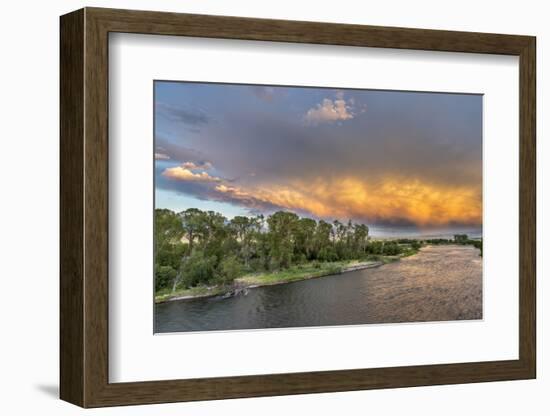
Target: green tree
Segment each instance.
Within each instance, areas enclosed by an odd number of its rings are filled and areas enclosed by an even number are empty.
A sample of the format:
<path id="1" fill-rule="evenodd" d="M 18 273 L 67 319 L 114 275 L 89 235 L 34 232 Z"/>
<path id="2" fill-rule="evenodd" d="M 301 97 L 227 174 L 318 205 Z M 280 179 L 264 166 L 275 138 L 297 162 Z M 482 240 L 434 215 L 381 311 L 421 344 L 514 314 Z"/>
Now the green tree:
<path id="1" fill-rule="evenodd" d="M 300 218 L 297 222 L 294 232 L 295 248 L 297 258 L 302 256 L 308 260 L 312 260 L 315 247 L 315 238 L 317 223 L 315 220 L 308 218 Z"/>
<path id="2" fill-rule="evenodd" d="M 204 212 L 196 208 L 190 208 L 184 211 L 183 211 L 178 214 L 180 218 L 184 233 L 189 245 L 189 250 L 191 254 L 194 247 L 195 240 L 204 232 Z"/>
<path id="3" fill-rule="evenodd" d="M 388 241 L 369 241 L 369 226 L 349 220 L 345 223 L 336 219 L 331 223 L 326 221 L 300 217 L 292 212 L 278 211 L 265 218 L 261 215 L 255 217 L 237 216 L 230 220 L 216 212 L 190 208 L 177 214 L 167 209 L 155 209 L 155 290 L 164 290 L 172 285 L 173 292 L 180 287 L 189 288 L 199 285 L 212 284 L 229 285 L 244 272 L 284 269 L 306 261 L 315 262 L 321 261 L 328 262 L 363 258 L 367 255 L 396 255 L 403 252 L 403 245 L 415 248 L 420 245 L 416 240 Z M 453 241 L 463 241 L 481 249 L 481 243 L 458 234 Z M 434 241 L 434 243 L 450 244 L 451 240 Z"/>
<path id="4" fill-rule="evenodd" d="M 373 241 L 368 244 L 367 249 L 367 253 L 372 254 L 379 255 L 383 254 L 384 244 L 382 241 L 376 240 L 378 241 Z"/>
<path id="5" fill-rule="evenodd" d="M 215 274 L 217 259 L 215 256 L 205 256 L 203 251 L 196 249 L 186 260 L 183 267 L 180 268 L 180 278 L 178 282 L 184 285 L 184 287 L 191 287 L 212 282 L 214 278 Z"/>
<path id="6" fill-rule="evenodd" d="M 396 255 L 401 254 L 402 250 L 400 246 L 394 241 L 387 241 L 383 243 L 382 254 L 389 255 Z"/>
<path id="7" fill-rule="evenodd" d="M 155 209 L 155 225 L 154 230 L 155 244 L 156 252 L 161 251 L 170 245 L 176 243 L 182 238 L 184 231 L 179 217 L 173 212 L 167 209 Z"/>
<path id="8" fill-rule="evenodd" d="M 468 235 L 464 234 L 458 234 L 454 235 L 454 242 L 458 243 L 459 244 L 463 244 L 467 243 L 468 239 Z"/>
<path id="9" fill-rule="evenodd" d="M 320 220 L 317 225 L 314 238 L 314 243 L 315 249 L 317 253 L 318 258 L 322 260 L 320 254 L 323 249 L 325 253 L 332 246 L 331 237 L 333 233 L 333 228 L 331 224 L 323 220 Z"/>
<path id="10" fill-rule="evenodd" d="M 154 234 L 155 248 L 154 252 L 155 264 L 155 289 L 160 290 L 172 284 L 176 279 L 181 257 L 184 251 L 187 246 L 181 243 L 181 239 L 184 234 L 184 230 L 179 216 L 173 212 L 167 209 L 156 209 L 154 219 L 155 223 L 154 230 Z"/>
<path id="11" fill-rule="evenodd" d="M 263 216 L 252 217 L 236 216 L 230 221 L 229 226 L 236 239 L 240 244 L 240 255 L 244 261 L 245 267 L 249 267 L 249 262 L 254 250 L 254 242 L 255 238 L 260 231 L 263 223 Z"/>
<path id="12" fill-rule="evenodd" d="M 167 287 L 173 282 L 177 274 L 177 270 L 170 266 L 163 266 L 157 264 L 155 267 L 155 291 L 157 291 Z"/>
<path id="13" fill-rule="evenodd" d="M 203 212 L 203 213 L 199 218 L 199 235 L 200 243 L 205 246 L 211 243 L 218 245 L 227 235 L 228 231 L 226 226 L 227 220 L 224 216 L 213 211 Z"/>
<path id="14" fill-rule="evenodd" d="M 355 224 L 353 231 L 353 243 L 355 250 L 355 254 L 360 257 L 366 253 L 368 243 L 369 235 L 369 227 L 364 224 Z"/>
<path id="15" fill-rule="evenodd" d="M 276 268 L 288 268 L 292 263 L 292 258 L 294 250 L 294 236 L 295 228 L 298 222 L 299 217 L 294 213 L 282 211 L 279 211 L 268 217 L 267 221 L 269 226 L 269 232 L 268 232 L 270 244 L 271 260 L 273 264 Z"/>

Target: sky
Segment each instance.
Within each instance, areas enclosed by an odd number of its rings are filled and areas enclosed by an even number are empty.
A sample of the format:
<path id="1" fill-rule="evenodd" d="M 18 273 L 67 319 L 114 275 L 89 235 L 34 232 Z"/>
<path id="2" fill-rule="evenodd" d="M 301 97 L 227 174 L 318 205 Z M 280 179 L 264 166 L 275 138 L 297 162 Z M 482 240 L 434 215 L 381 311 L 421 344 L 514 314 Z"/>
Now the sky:
<path id="1" fill-rule="evenodd" d="M 482 95 L 324 88 L 318 88 L 155 81 L 154 117 L 155 121 L 155 208 L 168 208 L 178 212 L 191 207 L 220 212 L 228 218 L 238 215 L 269 214 L 280 209 L 317 219 L 354 221 L 391 234 L 395 230 L 413 229 L 417 233 L 429 233 L 437 229 L 453 230 L 464 229 L 481 230 L 482 217 Z"/>

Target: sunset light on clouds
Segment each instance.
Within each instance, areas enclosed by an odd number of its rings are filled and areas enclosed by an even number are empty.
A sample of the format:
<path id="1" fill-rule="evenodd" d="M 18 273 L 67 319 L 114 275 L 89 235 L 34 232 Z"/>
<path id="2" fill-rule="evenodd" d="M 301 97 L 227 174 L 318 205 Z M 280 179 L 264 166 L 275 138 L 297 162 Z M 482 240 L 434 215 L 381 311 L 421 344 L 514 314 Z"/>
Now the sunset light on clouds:
<path id="1" fill-rule="evenodd" d="M 482 96 L 478 95 L 332 89 L 173 82 L 155 82 L 155 165 L 156 207 L 179 211 L 193 206 L 193 200 L 200 207 L 220 212 L 229 218 L 235 215 L 269 214 L 277 210 L 287 210 L 315 218 L 349 220 L 388 227 L 413 226 L 425 228 L 459 226 L 482 227 L 482 181 L 481 144 Z"/>

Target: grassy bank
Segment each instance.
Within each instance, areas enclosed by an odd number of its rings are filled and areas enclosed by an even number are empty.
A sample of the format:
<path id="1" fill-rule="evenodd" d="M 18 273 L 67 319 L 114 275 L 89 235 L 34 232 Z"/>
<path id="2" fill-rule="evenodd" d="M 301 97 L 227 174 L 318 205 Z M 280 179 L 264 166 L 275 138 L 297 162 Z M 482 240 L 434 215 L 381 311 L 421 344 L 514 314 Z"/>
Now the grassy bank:
<path id="1" fill-rule="evenodd" d="M 346 266 L 350 265 L 354 262 L 348 262 L 343 261 L 339 262 L 315 263 L 308 263 L 294 266 L 290 268 L 283 270 L 266 273 L 257 273 L 246 275 L 235 280 L 235 285 L 240 286 L 265 285 L 290 282 L 329 275 L 342 273 Z"/>
<path id="2" fill-rule="evenodd" d="M 167 288 L 162 290 L 155 293 L 155 303 L 159 303 L 170 300 L 205 297 L 221 295 L 231 290 L 231 287 L 217 286 L 197 286 L 192 288 L 182 289 L 178 289 L 172 293 L 172 290 Z"/>

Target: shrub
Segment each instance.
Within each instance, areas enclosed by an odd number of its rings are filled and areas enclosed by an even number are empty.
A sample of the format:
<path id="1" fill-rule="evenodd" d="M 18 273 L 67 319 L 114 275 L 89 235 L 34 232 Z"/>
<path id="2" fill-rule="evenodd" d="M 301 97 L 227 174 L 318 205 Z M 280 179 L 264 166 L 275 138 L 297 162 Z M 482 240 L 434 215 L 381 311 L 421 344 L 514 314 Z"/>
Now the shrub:
<path id="1" fill-rule="evenodd" d="M 158 266 L 155 271 L 155 290 L 157 291 L 164 288 L 169 286 L 174 280 L 176 278 L 177 272 L 173 267 L 169 266 Z"/>
<path id="2" fill-rule="evenodd" d="M 410 245 L 413 250 L 417 250 L 420 249 L 421 245 L 420 241 L 414 240 Z"/>
<path id="3" fill-rule="evenodd" d="M 205 256 L 202 251 L 195 251 L 185 262 L 182 266 L 182 282 L 185 287 L 192 287 L 212 281 L 215 275 L 215 267 L 217 260 L 216 256 Z"/>
<path id="4" fill-rule="evenodd" d="M 328 268 L 327 273 L 330 274 L 338 274 L 342 272 L 342 268 L 340 266 L 334 265 L 332 265 Z"/>
<path id="5" fill-rule="evenodd" d="M 230 284 L 242 273 L 241 265 L 238 260 L 235 256 L 230 256 L 222 260 L 219 267 L 218 278 L 218 282 L 225 285 Z"/>
<path id="6" fill-rule="evenodd" d="M 388 255 L 397 255 L 401 253 L 401 249 L 399 245 L 395 242 L 391 241 L 392 242 L 386 242 L 383 246 L 383 254 Z"/>
<path id="7" fill-rule="evenodd" d="M 460 244 L 467 244 L 468 240 L 468 235 L 464 234 L 458 234 L 454 235 L 454 242 Z"/>

